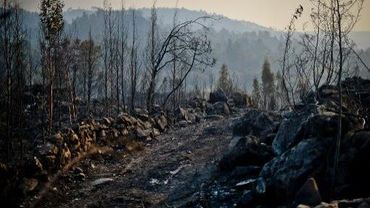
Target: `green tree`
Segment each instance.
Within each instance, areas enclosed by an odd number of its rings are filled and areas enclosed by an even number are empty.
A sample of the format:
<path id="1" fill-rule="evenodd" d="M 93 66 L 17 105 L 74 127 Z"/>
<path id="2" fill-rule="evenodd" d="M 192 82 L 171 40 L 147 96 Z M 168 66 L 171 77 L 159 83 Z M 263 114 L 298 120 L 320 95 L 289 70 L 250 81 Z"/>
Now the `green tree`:
<path id="1" fill-rule="evenodd" d="M 263 102 L 263 106 L 265 110 L 274 110 L 269 108 L 270 105 L 268 104 L 274 99 L 271 97 L 275 96 L 275 80 L 273 72 L 271 71 L 271 67 L 269 61 L 266 59 L 263 65 L 262 70 L 262 82 Z"/>
<path id="2" fill-rule="evenodd" d="M 254 107 L 258 108 L 260 107 L 261 97 L 260 84 L 257 78 L 254 78 L 253 83 L 253 87 L 252 96 Z"/>
<path id="3" fill-rule="evenodd" d="M 233 85 L 232 81 L 230 77 L 229 71 L 227 65 L 223 64 L 219 73 L 219 78 L 217 83 L 217 87 L 220 89 L 222 89 L 225 93 L 229 94 L 231 93 L 233 89 Z"/>

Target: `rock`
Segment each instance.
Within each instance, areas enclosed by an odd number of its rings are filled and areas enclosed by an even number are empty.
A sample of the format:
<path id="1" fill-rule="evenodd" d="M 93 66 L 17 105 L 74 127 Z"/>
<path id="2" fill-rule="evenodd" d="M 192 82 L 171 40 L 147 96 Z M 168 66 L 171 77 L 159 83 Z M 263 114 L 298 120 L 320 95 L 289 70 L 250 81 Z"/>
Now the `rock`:
<path id="1" fill-rule="evenodd" d="M 75 174 L 83 173 L 84 172 L 82 168 L 80 167 L 75 167 L 73 171 Z"/>
<path id="2" fill-rule="evenodd" d="M 106 135 L 106 132 L 103 128 L 100 132 L 100 135 L 98 135 L 102 138 L 104 138 L 108 135 Z"/>
<path id="3" fill-rule="evenodd" d="M 145 113 L 141 113 L 136 116 L 141 120 L 145 122 L 149 121 L 149 115 Z"/>
<path id="4" fill-rule="evenodd" d="M 152 134 L 153 139 L 154 138 L 160 136 L 160 131 L 158 129 L 154 128 L 153 127 Z"/>
<path id="5" fill-rule="evenodd" d="M 261 169 L 261 167 L 257 166 L 239 166 L 235 167 L 231 174 L 231 175 L 233 178 L 240 177 L 253 176 L 253 177 L 258 175 Z"/>
<path id="6" fill-rule="evenodd" d="M 180 122 L 179 120 L 178 125 L 183 128 L 187 126 L 188 126 L 188 122 L 184 120 L 181 121 Z"/>
<path id="7" fill-rule="evenodd" d="M 25 166 L 25 176 L 28 177 L 33 177 L 41 173 L 44 169 L 42 164 L 39 159 L 35 156 L 30 158 L 29 157 L 26 161 Z"/>
<path id="8" fill-rule="evenodd" d="M 210 95 L 209 102 L 213 104 L 217 102 L 227 102 L 228 100 L 228 98 L 225 93 L 222 89 L 219 89 L 215 91 L 210 93 Z"/>
<path id="9" fill-rule="evenodd" d="M 237 120 L 233 127 L 233 135 L 238 135 L 242 136 L 249 135 L 260 136 L 264 137 L 271 133 L 272 133 L 275 128 L 275 126 L 274 122 L 271 117 L 267 114 L 263 112 L 261 112 L 257 110 L 250 110 L 250 111 L 246 113 L 243 117 Z"/>
<path id="10" fill-rule="evenodd" d="M 58 152 L 58 147 L 53 144 L 48 142 L 48 143 L 42 145 L 37 147 L 38 150 L 37 151 L 39 155 L 56 155 Z"/>
<path id="11" fill-rule="evenodd" d="M 107 117 L 106 117 L 102 119 L 102 123 L 105 125 L 110 126 L 112 122 L 112 119 Z"/>
<path id="12" fill-rule="evenodd" d="M 236 207 L 239 208 L 250 207 L 254 207 L 253 204 L 255 200 L 256 196 L 256 193 L 253 191 L 249 190 L 245 192 L 244 192 L 240 199 L 239 200 Z"/>
<path id="13" fill-rule="evenodd" d="M 295 194 L 303 183 L 308 179 L 306 178 L 320 167 L 328 150 L 328 145 L 331 141 L 317 139 L 313 138 L 302 141 L 296 146 L 265 164 L 260 174 L 261 177 L 265 179 L 266 183 L 267 193 L 270 199 L 278 203 L 292 200 Z"/>
<path id="14" fill-rule="evenodd" d="M 295 204 L 302 204 L 312 206 L 316 206 L 322 203 L 321 198 L 318 187 L 314 178 L 309 178 L 305 183 L 299 190 L 296 195 L 295 200 Z"/>
<path id="15" fill-rule="evenodd" d="M 370 155 L 370 131 L 359 131 L 345 137 L 342 141 L 341 152 L 339 163 L 339 170 L 341 173 L 338 177 L 338 181 L 341 181 L 337 185 L 343 188 L 337 188 L 337 193 L 339 197 L 344 198 L 353 198 L 361 196 L 366 196 L 370 195 L 370 191 L 368 187 L 370 186 L 370 165 L 369 161 Z"/>
<path id="16" fill-rule="evenodd" d="M 75 133 L 72 129 L 68 129 L 68 145 L 71 151 L 72 149 L 72 152 L 77 151 L 80 147 L 80 141 L 78 135 L 76 134 Z"/>
<path id="17" fill-rule="evenodd" d="M 317 112 L 316 108 L 312 109 L 308 109 L 302 112 L 292 112 L 286 116 L 283 120 L 278 131 L 276 136 L 272 143 L 272 146 L 275 154 L 279 155 L 283 153 L 290 148 L 292 144 L 296 142 L 295 140 L 300 130 L 305 122 Z"/>
<path id="18" fill-rule="evenodd" d="M 347 200 L 340 200 L 332 202 L 331 204 L 337 204 L 339 208 L 353 208 L 351 207 L 360 208 L 368 208 L 370 204 L 370 198 L 357 198 L 359 199 Z"/>
<path id="19" fill-rule="evenodd" d="M 332 203 L 330 204 L 322 202 L 321 204 L 314 207 L 315 208 L 339 208 L 337 203 Z"/>
<path id="20" fill-rule="evenodd" d="M 224 119 L 224 116 L 220 115 L 208 115 L 204 117 L 204 119 L 209 120 L 220 120 Z"/>
<path id="21" fill-rule="evenodd" d="M 150 136 L 150 131 L 148 130 L 144 130 L 140 128 L 136 128 L 136 138 L 140 140 L 147 140 Z"/>
<path id="22" fill-rule="evenodd" d="M 260 194 L 265 194 L 266 192 L 266 183 L 264 179 L 262 178 L 258 178 L 256 182 L 257 184 L 256 183 L 256 188 L 255 188 L 257 193 Z"/>
<path id="23" fill-rule="evenodd" d="M 245 107 L 249 106 L 249 96 L 247 94 L 239 92 L 235 92 L 231 94 L 231 98 L 234 102 L 235 106 L 240 107 Z"/>
<path id="24" fill-rule="evenodd" d="M 176 109 L 175 113 L 177 121 L 186 120 L 184 121 L 189 121 L 189 115 L 188 111 L 180 107 Z"/>
<path id="25" fill-rule="evenodd" d="M 61 167 L 62 167 L 67 164 L 68 164 L 68 162 L 72 159 L 72 155 L 67 145 L 65 144 L 63 148 L 61 149 L 60 156 L 60 161 Z"/>
<path id="26" fill-rule="evenodd" d="M 334 136 L 337 132 L 338 114 L 331 112 L 327 111 L 326 106 L 307 105 L 302 112 L 292 113 L 288 114 L 282 122 L 275 138 L 272 143 L 273 148 L 275 153 L 279 155 L 306 138 L 329 138 Z M 342 131 L 343 135 L 350 131 L 355 131 L 364 128 L 364 121 L 362 118 L 351 116 L 347 116 L 343 115 L 342 120 Z"/>
<path id="27" fill-rule="evenodd" d="M 310 208 L 312 207 L 305 205 L 301 204 L 296 207 L 298 208 Z"/>
<path id="28" fill-rule="evenodd" d="M 227 116 L 231 114 L 230 109 L 227 103 L 225 102 L 216 102 L 206 110 L 207 114 L 210 115 L 223 115 Z"/>
<path id="29" fill-rule="evenodd" d="M 234 139 L 233 143 L 235 143 L 228 152 L 224 156 L 219 163 L 219 167 L 223 170 L 230 170 L 235 169 L 233 168 L 237 166 L 258 165 L 262 165 L 268 161 L 272 159 L 273 155 L 272 149 L 266 145 L 259 143 L 259 139 L 252 137 L 242 137 L 235 141 Z"/>
<path id="30" fill-rule="evenodd" d="M 99 178 L 101 179 L 97 179 L 91 182 L 91 185 L 94 186 L 98 186 L 109 183 L 114 181 L 114 179 L 112 178 Z"/>
<path id="31" fill-rule="evenodd" d="M 125 125 L 126 126 L 132 126 L 137 124 L 137 120 L 133 117 L 127 114 L 123 114 L 122 116 L 121 114 L 119 121 L 120 119 L 119 123 L 121 123 Z"/>
<path id="32" fill-rule="evenodd" d="M 206 104 L 206 100 L 202 98 L 196 97 L 192 98 L 191 100 L 189 100 L 188 104 L 191 108 L 196 109 L 196 108 L 203 109 L 205 108 Z"/>
<path id="33" fill-rule="evenodd" d="M 159 117 L 155 119 L 155 123 L 157 124 L 154 126 L 162 132 L 165 131 L 168 125 L 168 123 L 166 117 L 163 115 L 159 116 Z"/>
<path id="34" fill-rule="evenodd" d="M 58 145 L 59 145 L 63 144 L 64 140 L 62 135 L 61 132 L 58 132 L 58 133 L 52 136 L 50 140 L 52 142 Z"/>
<path id="35" fill-rule="evenodd" d="M 78 181 L 84 181 L 86 177 L 86 175 L 82 172 L 81 172 L 77 174 L 74 178 Z"/>
<path id="36" fill-rule="evenodd" d="M 42 159 L 45 169 L 50 170 L 54 170 L 56 167 L 56 156 L 54 155 L 49 155 L 42 158 Z"/>
<path id="37" fill-rule="evenodd" d="M 23 193 L 26 193 L 31 192 L 35 190 L 39 183 L 37 179 L 33 178 L 23 178 L 23 184 L 21 186 L 22 191 L 23 189 Z"/>
<path id="38" fill-rule="evenodd" d="M 127 137 L 129 134 L 128 130 L 127 129 L 123 129 L 121 132 L 121 134 L 123 137 Z"/>

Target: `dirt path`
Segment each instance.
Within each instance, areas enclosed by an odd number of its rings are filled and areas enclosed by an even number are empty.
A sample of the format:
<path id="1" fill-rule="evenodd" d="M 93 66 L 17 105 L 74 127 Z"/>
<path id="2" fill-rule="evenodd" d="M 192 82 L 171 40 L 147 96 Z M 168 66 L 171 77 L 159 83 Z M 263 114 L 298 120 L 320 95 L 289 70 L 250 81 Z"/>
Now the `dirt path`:
<path id="1" fill-rule="evenodd" d="M 41 202 L 40 207 L 90 207 L 179 207 L 198 196 L 202 185 L 211 175 L 212 171 L 216 168 L 217 162 L 226 150 L 231 138 L 231 119 L 214 121 L 207 121 L 176 130 L 172 130 L 146 145 L 142 151 L 133 152 L 129 154 L 123 151 L 117 151 L 112 154 L 97 156 L 84 161 L 79 165 L 80 169 L 76 169 L 63 176 L 61 180 L 52 189 Z M 78 172 L 83 170 L 83 174 Z"/>

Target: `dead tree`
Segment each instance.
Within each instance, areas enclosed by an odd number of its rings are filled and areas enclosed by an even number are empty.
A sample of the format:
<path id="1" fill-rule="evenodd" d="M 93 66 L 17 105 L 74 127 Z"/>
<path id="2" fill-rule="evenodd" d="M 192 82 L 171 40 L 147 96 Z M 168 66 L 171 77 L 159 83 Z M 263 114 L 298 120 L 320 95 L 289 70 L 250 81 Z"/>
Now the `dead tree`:
<path id="1" fill-rule="evenodd" d="M 47 88 L 48 94 L 47 98 L 48 110 L 48 126 L 47 130 L 48 134 L 52 133 L 53 120 L 54 106 L 54 91 L 55 73 L 55 69 L 58 58 L 59 46 L 60 40 L 64 25 L 63 16 L 63 3 L 59 0 L 42 0 L 40 8 L 40 15 L 43 47 L 42 45 L 41 49 L 45 51 L 42 53 L 44 62 L 42 66 L 45 68 L 43 70 L 47 76 Z"/>
<path id="2" fill-rule="evenodd" d="M 207 33 L 207 27 L 202 24 L 202 21 L 213 19 L 210 17 L 201 17 L 193 20 L 187 21 L 174 25 L 167 35 L 165 35 L 163 39 L 159 39 L 157 33 L 157 22 L 155 3 L 152 8 L 151 23 L 151 28 L 149 36 L 149 44 L 150 48 L 148 57 L 149 61 L 150 80 L 147 92 L 147 108 L 150 113 L 155 102 L 156 80 L 161 71 L 167 68 L 172 64 L 173 68 L 172 73 L 173 78 L 172 89 L 165 99 L 163 106 L 167 104 L 168 99 L 173 96 L 173 94 L 177 92 L 183 84 L 191 70 L 195 67 L 199 66 L 203 67 L 212 65 L 214 60 L 210 57 L 211 47 L 206 35 L 201 32 Z M 192 26 L 199 25 L 205 30 L 200 32 L 193 31 Z M 180 74 L 176 73 L 176 68 L 181 66 L 184 73 Z"/>
<path id="3" fill-rule="evenodd" d="M 302 15 L 304 8 L 300 5 L 296 10 L 290 21 L 290 22 L 287 28 L 286 38 L 284 50 L 284 53 L 282 61 L 282 82 L 283 88 L 285 92 L 286 102 L 287 100 L 288 105 L 292 106 L 295 102 L 294 87 L 292 79 L 291 81 L 292 75 L 291 77 L 290 73 L 292 66 L 290 62 L 289 58 L 292 54 L 292 50 L 291 45 L 292 41 L 292 37 L 296 28 L 295 27 L 295 21 Z"/>
<path id="4" fill-rule="evenodd" d="M 135 10 L 132 10 L 132 40 L 130 56 L 130 105 L 130 111 L 131 113 L 135 113 L 135 100 L 137 88 L 138 72 L 138 62 L 137 51 L 138 49 L 136 41 L 136 17 Z"/>
<path id="5" fill-rule="evenodd" d="M 176 28 L 180 29 L 181 32 L 178 36 L 183 38 L 178 40 L 177 48 L 175 49 L 179 49 L 175 60 L 179 62 L 183 68 L 184 73 L 179 79 L 179 81 L 173 89 L 169 92 L 164 101 L 162 105 L 164 109 L 165 108 L 169 99 L 182 85 L 190 73 L 194 68 L 197 68 L 204 71 L 207 67 L 214 66 L 215 60 L 211 55 L 212 50 L 210 42 L 205 34 L 198 34 L 195 32 L 191 31 L 191 29 L 185 26 L 191 24 L 195 23 L 200 20 L 198 19 L 179 24 Z M 182 32 L 180 28 L 185 29 Z M 180 34 L 185 35 L 186 36 L 181 36 Z"/>
<path id="6" fill-rule="evenodd" d="M 156 85 L 156 81 L 157 75 L 159 72 L 157 68 L 156 70 L 156 55 L 158 52 L 158 34 L 157 15 L 155 6 L 155 2 L 151 10 L 151 19 L 150 17 L 151 24 L 149 36 L 148 46 L 149 50 L 148 54 L 149 64 L 148 69 L 150 76 L 149 86 L 147 92 L 147 108 L 148 112 L 151 112 L 154 105 L 154 97 Z"/>
<path id="7" fill-rule="evenodd" d="M 89 33 L 89 39 L 81 43 L 81 53 L 82 59 L 86 68 L 86 69 L 82 70 L 84 71 L 83 75 L 84 83 L 83 89 L 84 87 L 84 93 L 85 95 L 85 90 L 86 88 L 87 102 L 87 112 L 90 113 L 91 109 L 91 105 L 92 87 L 96 72 L 96 69 L 98 62 L 100 54 L 100 47 L 96 45 L 91 35 L 91 30 Z"/>
<path id="8" fill-rule="evenodd" d="M 121 82 L 121 95 L 123 110 L 125 113 L 126 109 L 125 104 L 126 106 L 125 99 L 125 84 L 124 86 L 125 80 L 125 59 L 127 44 L 127 32 L 125 22 L 125 16 L 126 12 L 124 6 L 123 1 L 121 1 L 121 7 L 120 20 L 121 24 L 120 25 L 118 35 L 119 33 L 119 39 L 120 49 L 119 53 L 120 57 L 120 62 Z"/>
<path id="9" fill-rule="evenodd" d="M 26 34 L 23 28 L 22 15 L 18 2 L 10 2 L 4 1 L 1 11 L 2 14 L 6 14 L 6 18 L 1 20 L 0 29 L 0 62 L 1 66 L 0 73 L 0 86 L 3 89 L 0 93 L 0 109 L 4 116 L 0 119 L 1 127 L 0 137 L 5 138 L 6 155 L 8 160 L 17 158 L 14 154 L 14 144 L 20 144 L 20 157 L 22 157 L 22 151 L 23 147 L 22 139 L 22 135 L 19 135 L 19 129 L 24 126 L 24 106 L 23 101 L 26 84 L 26 65 L 27 55 Z M 5 125 L 3 125 L 3 118 L 5 118 Z M 5 126 L 5 130 L 1 128 Z"/>
<path id="10" fill-rule="evenodd" d="M 103 44 L 103 53 L 104 75 L 104 91 L 105 99 L 104 97 L 105 108 L 107 109 L 109 116 L 111 113 L 111 103 L 113 96 L 113 82 L 112 80 L 113 76 L 114 50 L 115 50 L 113 38 L 114 28 L 114 24 L 112 8 L 110 3 L 109 0 L 105 0 L 104 3 L 104 21 Z M 110 92 L 110 97 L 109 95 Z"/>
<path id="11" fill-rule="evenodd" d="M 334 9 L 336 16 L 333 23 L 336 25 L 337 42 L 339 50 L 338 53 L 339 58 L 338 75 L 337 84 L 339 96 L 339 104 L 338 127 L 335 152 L 334 160 L 333 179 L 334 184 L 336 179 L 336 174 L 338 170 L 338 164 L 340 153 L 342 134 L 342 118 L 343 110 L 342 105 L 343 99 L 342 78 L 344 69 L 344 65 L 345 43 L 345 39 L 352 30 L 354 26 L 357 22 L 359 18 L 362 7 L 365 0 L 356 0 L 352 1 L 342 0 L 335 0 Z"/>

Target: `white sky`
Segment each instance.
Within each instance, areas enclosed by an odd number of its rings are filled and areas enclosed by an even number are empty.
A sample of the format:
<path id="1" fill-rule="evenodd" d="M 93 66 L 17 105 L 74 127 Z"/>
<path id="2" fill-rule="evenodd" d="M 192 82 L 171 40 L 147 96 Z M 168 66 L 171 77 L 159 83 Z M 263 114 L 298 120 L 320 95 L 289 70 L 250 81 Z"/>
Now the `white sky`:
<path id="1" fill-rule="evenodd" d="M 312 5 L 309 0 L 179 0 L 178 7 L 182 7 L 194 10 L 203 10 L 212 13 L 222 14 L 223 15 L 235 19 L 251 21 L 261 25 L 278 29 L 284 29 L 293 13 L 300 3 L 303 5 L 305 9 L 304 15 L 300 21 L 301 25 L 309 19 L 309 15 Z M 65 8 L 78 8 L 89 9 L 92 7 L 103 7 L 103 0 L 64 0 Z M 356 26 L 354 30 L 357 31 L 370 31 L 370 0 L 365 0 L 364 7 L 362 13 L 361 19 Z M 149 7 L 153 4 L 153 0 L 124 0 L 126 7 L 134 7 L 136 8 Z M 19 0 L 24 8 L 32 10 L 37 10 L 39 0 Z M 177 0 L 158 0 L 157 7 L 175 7 Z M 112 6 L 116 8 L 120 8 L 121 0 L 111 0 Z"/>

